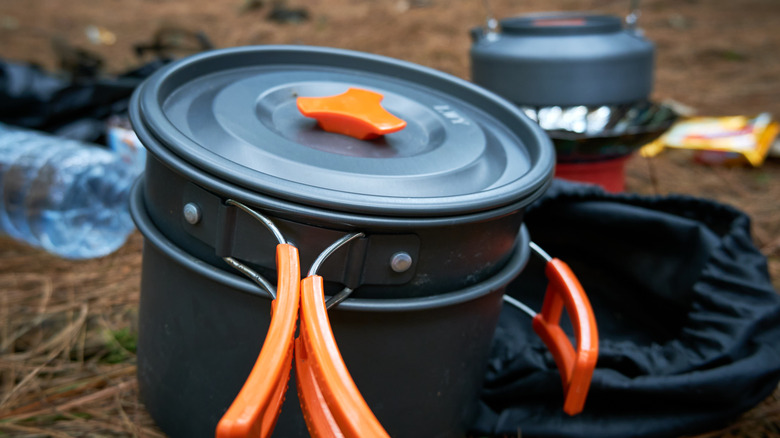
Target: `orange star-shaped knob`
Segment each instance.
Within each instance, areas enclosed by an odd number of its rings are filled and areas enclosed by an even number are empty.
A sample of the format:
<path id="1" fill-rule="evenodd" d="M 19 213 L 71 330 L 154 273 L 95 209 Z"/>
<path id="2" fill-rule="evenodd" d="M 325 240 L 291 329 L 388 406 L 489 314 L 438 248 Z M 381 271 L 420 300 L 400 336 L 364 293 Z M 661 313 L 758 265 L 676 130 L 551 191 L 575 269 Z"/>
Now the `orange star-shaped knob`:
<path id="1" fill-rule="evenodd" d="M 362 140 L 367 140 L 399 131 L 406 126 L 406 122 L 392 114 L 382 107 L 380 103 L 384 98 L 382 94 L 359 88 L 350 88 L 345 92 L 339 95 L 324 97 L 298 97 L 297 102 L 298 109 L 304 116 L 316 119 L 320 127 L 326 131 L 350 136 Z"/>

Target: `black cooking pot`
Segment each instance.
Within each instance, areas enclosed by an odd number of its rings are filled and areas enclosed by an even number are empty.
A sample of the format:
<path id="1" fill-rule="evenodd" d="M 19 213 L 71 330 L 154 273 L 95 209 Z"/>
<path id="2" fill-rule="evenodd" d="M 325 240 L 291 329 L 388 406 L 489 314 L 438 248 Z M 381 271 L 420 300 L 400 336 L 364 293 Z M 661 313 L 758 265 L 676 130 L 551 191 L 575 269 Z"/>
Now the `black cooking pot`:
<path id="1" fill-rule="evenodd" d="M 208 263 L 229 270 L 222 257 L 240 259 L 261 272 L 273 276 L 274 262 L 273 247 L 275 240 L 255 221 L 224 202 L 231 198 L 270 216 L 288 239 L 299 244 L 302 266 L 309 266 L 317 255 L 336 239 L 356 230 L 366 234 L 347 251 L 333 255 L 320 273 L 332 284 L 353 288 L 357 297 L 406 297 L 432 295 L 467 287 L 497 272 L 510 257 L 526 206 L 541 195 L 552 179 L 554 151 L 544 132 L 506 101 L 465 81 L 416 65 L 366 54 L 323 48 L 266 46 L 222 50 L 191 57 L 156 73 L 136 91 L 129 111 L 135 131 L 150 153 L 146 169 L 145 197 L 152 221 L 172 243 Z M 301 114 L 296 105 L 296 98 L 339 95 L 354 87 L 383 94 L 382 107 L 407 123 L 403 130 L 365 141 L 320 129 L 318 122 Z"/>

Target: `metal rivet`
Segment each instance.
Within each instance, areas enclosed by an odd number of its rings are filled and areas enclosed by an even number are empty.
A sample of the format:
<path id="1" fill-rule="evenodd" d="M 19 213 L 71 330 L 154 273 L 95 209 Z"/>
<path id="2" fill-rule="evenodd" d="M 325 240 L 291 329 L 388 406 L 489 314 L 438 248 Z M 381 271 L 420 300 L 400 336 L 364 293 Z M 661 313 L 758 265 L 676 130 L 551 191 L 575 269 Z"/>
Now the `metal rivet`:
<path id="1" fill-rule="evenodd" d="M 189 223 L 193 225 L 197 224 L 201 219 L 201 213 L 200 209 L 196 204 L 192 203 L 187 203 L 183 209 L 183 213 L 185 220 Z"/>
<path id="2" fill-rule="evenodd" d="M 404 252 L 396 252 L 391 258 L 390 265 L 393 271 L 400 273 L 407 271 L 412 265 L 412 257 L 408 253 Z"/>

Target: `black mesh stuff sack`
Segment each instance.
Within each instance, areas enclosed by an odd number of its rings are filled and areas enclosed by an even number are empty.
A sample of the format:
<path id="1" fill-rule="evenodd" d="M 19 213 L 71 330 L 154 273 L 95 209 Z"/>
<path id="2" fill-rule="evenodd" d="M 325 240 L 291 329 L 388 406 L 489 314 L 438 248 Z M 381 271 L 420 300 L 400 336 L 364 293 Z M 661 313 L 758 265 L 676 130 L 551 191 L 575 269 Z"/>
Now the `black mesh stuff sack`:
<path id="1" fill-rule="evenodd" d="M 749 216 L 735 209 L 712 201 L 683 196 L 651 197 L 607 194 L 598 188 L 556 181 L 546 196 L 527 211 L 526 221 L 533 240 L 553 256 L 567 262 L 578 277 L 590 299 L 599 328 L 599 357 L 583 413 L 570 417 L 562 411 L 563 395 L 560 375 L 549 352 L 533 330 L 529 316 L 505 304 L 493 344 L 480 404 L 480 411 L 471 431 L 474 436 L 568 437 L 659 437 L 701 433 L 723 427 L 773 393 L 780 379 L 780 297 L 772 287 L 765 259 L 751 240 Z M 507 293 L 539 311 L 545 286 L 542 263 L 532 259 L 519 278 L 509 286 Z M 573 333 L 565 313 L 560 323 L 569 334 Z"/>

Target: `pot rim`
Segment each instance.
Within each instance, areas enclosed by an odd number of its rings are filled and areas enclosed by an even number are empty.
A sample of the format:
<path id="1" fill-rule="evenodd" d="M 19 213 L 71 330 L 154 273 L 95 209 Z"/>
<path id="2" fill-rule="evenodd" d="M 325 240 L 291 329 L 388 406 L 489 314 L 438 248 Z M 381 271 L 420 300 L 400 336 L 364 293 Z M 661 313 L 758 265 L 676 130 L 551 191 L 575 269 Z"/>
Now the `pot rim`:
<path id="1" fill-rule="evenodd" d="M 393 312 L 420 311 L 457 305 L 476 299 L 505 287 L 523 271 L 530 257 L 530 236 L 524 223 L 521 227 L 512 255 L 503 268 L 491 277 L 479 283 L 457 291 L 425 297 L 393 299 L 382 299 L 348 298 L 330 311 Z M 213 281 L 224 284 L 240 292 L 252 294 L 264 299 L 269 299 L 264 291 L 247 278 L 221 270 L 187 253 L 170 242 L 153 224 L 147 212 L 143 195 L 144 176 L 136 181 L 131 191 L 130 202 L 130 212 L 137 227 L 144 237 L 146 244 L 151 244 L 171 259 L 185 268 Z"/>
<path id="2" fill-rule="evenodd" d="M 521 209 L 541 196 L 550 184 L 554 170 L 555 154 L 551 141 L 546 134 L 514 105 L 497 95 L 468 81 L 419 65 L 382 56 L 340 49 L 304 46 L 269 46 L 240 47 L 207 52 L 175 62 L 158 71 L 137 88 L 132 97 L 129 110 L 135 133 L 153 156 L 182 172 L 182 167 L 191 167 L 196 172 L 188 172 L 188 177 L 200 185 L 208 187 L 226 182 L 234 187 L 253 192 L 262 192 L 287 202 L 346 213 L 398 217 L 433 217 L 452 216 L 496 209 L 512 204 Z M 345 192 L 316 186 L 296 187 L 300 184 L 269 177 L 258 180 L 258 173 L 237 167 L 214 155 L 203 153 L 199 144 L 186 136 L 166 117 L 161 99 L 171 92 L 171 78 L 193 74 L 188 69 L 202 61 L 210 61 L 223 57 L 228 61 L 258 53 L 268 56 L 278 54 L 295 58 L 305 56 L 327 59 L 322 64 L 339 61 L 370 73 L 392 68 L 403 72 L 405 80 L 425 84 L 441 93 L 448 92 L 458 99 L 471 103 L 477 110 L 488 113 L 500 124 L 510 129 L 522 144 L 529 163 L 528 170 L 516 178 L 495 187 L 489 187 L 465 194 L 411 197 Z"/>
<path id="3" fill-rule="evenodd" d="M 296 203 L 255 192 L 231 184 L 222 180 L 211 178 L 200 180 L 202 175 L 199 170 L 181 161 L 164 161 L 155 156 L 146 158 L 156 160 L 158 164 L 180 175 L 185 179 L 223 199 L 233 199 L 253 207 L 270 212 L 279 217 L 291 220 L 329 228 L 342 225 L 349 229 L 364 227 L 377 231 L 386 230 L 398 231 L 413 228 L 428 228 L 466 224 L 495 219 L 507 215 L 522 211 L 527 205 L 526 200 L 488 210 L 453 216 L 411 217 L 367 215 L 326 209 Z M 550 178 L 544 185 L 542 192 L 546 191 L 554 180 Z M 173 154 L 169 151 L 161 151 L 166 156 Z"/>

